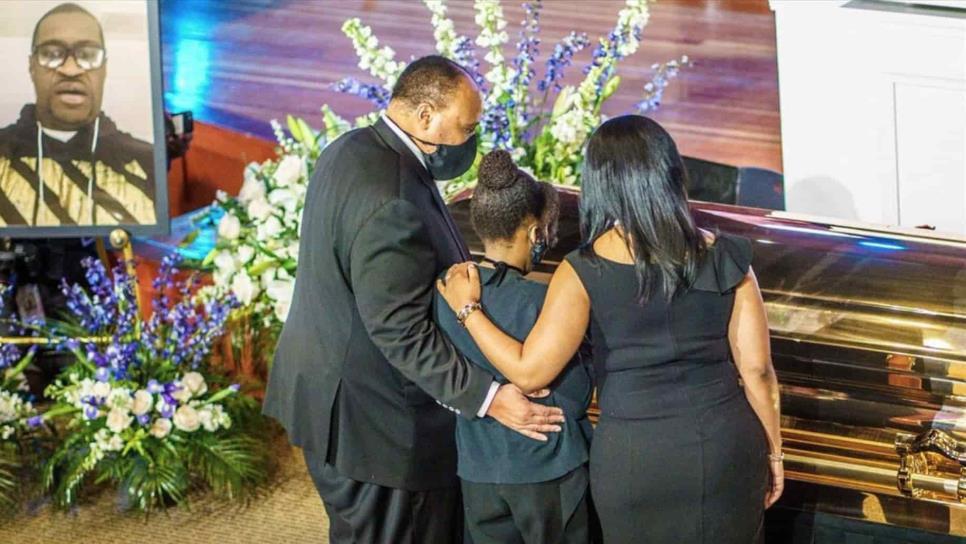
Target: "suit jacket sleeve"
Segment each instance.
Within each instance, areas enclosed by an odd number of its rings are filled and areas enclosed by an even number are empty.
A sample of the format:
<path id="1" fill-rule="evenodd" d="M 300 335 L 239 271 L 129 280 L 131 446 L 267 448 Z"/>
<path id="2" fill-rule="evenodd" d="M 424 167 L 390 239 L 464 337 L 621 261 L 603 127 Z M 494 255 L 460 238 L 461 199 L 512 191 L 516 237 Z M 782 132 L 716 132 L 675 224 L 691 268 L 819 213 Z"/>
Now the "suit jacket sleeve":
<path id="1" fill-rule="evenodd" d="M 436 255 L 417 208 L 405 200 L 396 199 L 386 203 L 371 216 L 360 229 L 350 247 L 350 276 L 356 304 L 363 323 L 371 339 L 391 364 L 405 376 L 437 400 L 459 411 L 464 417 L 474 418 L 486 398 L 493 376 L 464 359 L 436 326 L 432 316 L 432 307 L 436 276 L 435 272 Z"/>

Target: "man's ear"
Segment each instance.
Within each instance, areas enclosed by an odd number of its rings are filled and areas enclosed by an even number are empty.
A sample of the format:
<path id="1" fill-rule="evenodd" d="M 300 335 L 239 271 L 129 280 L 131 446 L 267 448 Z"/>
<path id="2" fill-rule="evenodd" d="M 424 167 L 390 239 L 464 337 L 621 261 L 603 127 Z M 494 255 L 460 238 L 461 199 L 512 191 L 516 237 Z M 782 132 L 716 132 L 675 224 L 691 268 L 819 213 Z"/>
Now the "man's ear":
<path id="1" fill-rule="evenodd" d="M 424 130 L 428 130 L 431 123 L 433 113 L 435 113 L 435 108 L 430 102 L 421 102 L 417 107 L 415 111 L 415 115 L 420 127 Z"/>

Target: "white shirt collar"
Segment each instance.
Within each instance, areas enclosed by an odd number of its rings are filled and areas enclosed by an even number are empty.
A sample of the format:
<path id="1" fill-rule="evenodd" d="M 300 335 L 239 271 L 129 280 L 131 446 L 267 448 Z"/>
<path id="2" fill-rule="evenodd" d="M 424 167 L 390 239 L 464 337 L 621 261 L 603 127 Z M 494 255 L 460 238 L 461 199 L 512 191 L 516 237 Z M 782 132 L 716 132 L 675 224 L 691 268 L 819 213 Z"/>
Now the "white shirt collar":
<path id="1" fill-rule="evenodd" d="M 47 128 L 42 128 L 43 131 L 47 136 L 65 143 L 72 139 L 77 133 L 77 131 L 64 131 L 51 129 Z"/>
<path id="2" fill-rule="evenodd" d="M 406 133 L 397 125 L 384 113 L 380 115 L 389 127 L 400 139 L 413 153 L 423 166 L 425 169 L 426 163 L 423 153 Z"/>

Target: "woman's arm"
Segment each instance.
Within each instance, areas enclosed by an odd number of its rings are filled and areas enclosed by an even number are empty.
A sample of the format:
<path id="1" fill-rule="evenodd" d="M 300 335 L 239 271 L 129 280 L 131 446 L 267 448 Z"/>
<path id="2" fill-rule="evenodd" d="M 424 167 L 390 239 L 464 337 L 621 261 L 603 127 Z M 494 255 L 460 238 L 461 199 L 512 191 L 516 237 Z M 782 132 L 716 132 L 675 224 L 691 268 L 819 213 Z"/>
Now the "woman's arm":
<path id="1" fill-rule="evenodd" d="M 765 429 L 771 453 L 776 455 L 781 451 L 779 386 L 771 358 L 769 332 L 765 308 L 754 272 L 749 270 L 748 275 L 737 288 L 733 312 L 729 325 L 729 339 L 734 360 L 743 382 L 746 397 Z M 769 505 L 776 501 L 781 492 L 780 464 L 772 460 L 773 483 L 767 499 Z"/>
<path id="2" fill-rule="evenodd" d="M 508 379 L 526 393 L 536 391 L 550 384 L 566 366 L 578 350 L 587 328 L 590 316 L 590 300 L 578 276 L 569 263 L 564 261 L 557 269 L 551 280 L 542 310 L 535 325 L 523 344 L 496 327 L 482 311 L 475 311 L 465 322 L 468 331 L 484 355 Z M 438 282 L 437 286 L 451 308 L 457 313 L 468 304 L 479 301 L 479 275 L 475 265 L 463 263 L 450 269 L 445 284 Z"/>

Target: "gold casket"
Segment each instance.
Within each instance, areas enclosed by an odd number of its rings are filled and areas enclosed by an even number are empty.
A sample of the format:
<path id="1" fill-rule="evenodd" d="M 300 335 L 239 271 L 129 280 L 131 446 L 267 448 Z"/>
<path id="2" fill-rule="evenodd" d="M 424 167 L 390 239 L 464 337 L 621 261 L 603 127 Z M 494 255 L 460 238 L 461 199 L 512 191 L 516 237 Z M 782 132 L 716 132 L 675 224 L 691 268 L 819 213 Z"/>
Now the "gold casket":
<path id="1" fill-rule="evenodd" d="M 782 426 L 788 483 L 780 508 L 842 517 L 942 535 L 966 537 L 966 239 L 919 230 L 878 228 L 750 208 L 695 202 L 692 208 L 701 227 L 745 236 L 754 243 L 754 264 L 769 316 L 774 363 L 782 389 Z M 535 274 L 546 279 L 566 253 L 579 245 L 578 191 L 562 188 L 560 241 Z M 453 200 L 451 209 L 475 256 L 482 254 L 482 246 L 469 224 L 469 192 Z"/>

